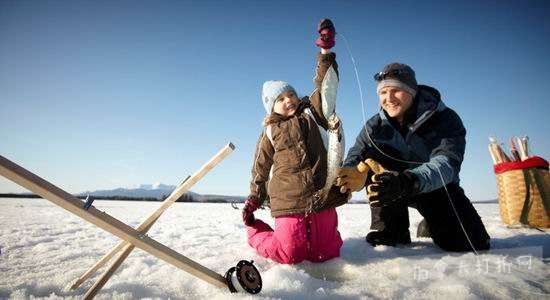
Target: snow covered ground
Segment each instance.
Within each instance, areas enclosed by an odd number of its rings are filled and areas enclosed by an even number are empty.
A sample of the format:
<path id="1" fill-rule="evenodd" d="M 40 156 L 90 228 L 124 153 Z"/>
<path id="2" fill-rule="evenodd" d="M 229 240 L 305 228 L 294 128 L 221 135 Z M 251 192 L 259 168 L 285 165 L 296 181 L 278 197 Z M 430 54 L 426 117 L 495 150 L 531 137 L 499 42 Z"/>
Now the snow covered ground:
<path id="1" fill-rule="evenodd" d="M 415 230 L 422 217 L 411 209 L 411 233 L 414 241 L 411 246 L 394 248 L 381 246 L 373 248 L 365 243 L 364 238 L 370 223 L 370 209 L 364 204 L 346 205 L 338 209 L 340 221 L 340 231 L 344 240 L 341 257 L 322 264 L 279 265 L 256 255 L 247 243 L 239 212 L 226 204 L 177 203 L 167 211 L 148 234 L 156 240 L 222 274 L 241 259 L 253 259 L 262 274 L 264 286 L 259 296 L 245 296 L 292 299 L 319 298 L 334 299 L 377 298 L 417 298 L 446 299 L 467 298 L 550 299 L 550 233 L 531 229 L 509 229 L 500 222 L 497 203 L 475 204 L 492 238 L 493 250 L 477 257 L 473 254 L 455 254 L 442 252 L 428 239 L 417 239 Z M 81 298 L 93 281 L 89 281 L 75 292 L 65 289 L 117 242 L 116 238 L 45 200 L 39 199 L 0 199 L 0 298 Z M 170 298 L 175 299 L 207 298 L 212 299 L 241 298 L 246 295 L 232 295 L 226 290 L 216 288 L 140 250 L 136 249 L 98 295 L 98 299 Z M 96 207 L 135 227 L 161 204 L 152 202 L 95 201 Z M 267 211 L 261 210 L 256 216 L 272 223 Z"/>

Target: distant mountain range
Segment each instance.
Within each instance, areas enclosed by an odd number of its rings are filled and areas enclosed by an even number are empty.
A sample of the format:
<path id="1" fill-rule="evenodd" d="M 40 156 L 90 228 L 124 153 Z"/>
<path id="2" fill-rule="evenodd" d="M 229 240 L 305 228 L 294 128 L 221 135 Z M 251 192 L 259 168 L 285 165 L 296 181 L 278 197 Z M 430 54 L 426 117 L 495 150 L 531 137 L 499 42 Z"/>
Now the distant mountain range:
<path id="1" fill-rule="evenodd" d="M 170 194 L 176 187 L 172 185 L 167 185 L 158 183 L 156 184 L 142 184 L 137 187 L 133 188 L 118 188 L 107 190 L 88 191 L 78 194 L 85 196 L 87 195 L 104 197 L 115 196 L 123 197 L 144 198 L 154 198 L 161 199 L 170 195 Z M 194 194 L 193 192 L 189 191 L 188 194 Z"/>
<path id="2" fill-rule="evenodd" d="M 88 195 L 94 196 L 103 199 L 128 200 L 143 200 L 154 201 L 155 199 L 159 201 L 163 200 L 170 195 L 176 186 L 172 185 L 167 185 L 160 183 L 156 183 L 152 184 L 142 184 L 134 188 L 119 188 L 108 190 L 100 190 L 83 192 L 76 195 L 80 198 L 84 198 Z M 179 202 L 194 202 L 229 203 L 234 202 L 243 203 L 247 197 L 239 196 L 215 195 L 211 194 L 201 194 L 189 191 L 176 200 Z M 0 193 L 0 197 L 18 197 L 33 196 L 33 195 L 28 193 L 18 194 L 11 193 L 3 194 Z M 485 204 L 498 203 L 498 199 L 492 199 L 490 200 L 484 200 L 472 201 L 472 203 Z M 353 199 L 349 201 L 349 203 L 358 204 L 362 204 L 369 203 L 364 199 Z M 34 195 L 35 198 L 40 196 Z"/>
<path id="3" fill-rule="evenodd" d="M 136 198 L 155 198 L 159 200 L 162 200 L 169 196 L 176 187 L 173 185 L 167 185 L 160 183 L 153 184 L 142 184 L 134 188 L 119 188 L 108 190 L 104 190 L 88 191 L 78 194 L 80 196 L 86 196 L 88 195 L 105 198 L 113 197 Z M 189 191 L 177 200 L 181 202 L 244 202 L 247 197 L 237 196 L 216 195 L 206 194 L 204 195 Z"/>
<path id="4" fill-rule="evenodd" d="M 143 198 L 162 200 L 169 196 L 176 186 L 172 185 L 167 185 L 160 183 L 156 183 L 154 184 L 142 184 L 134 188 L 119 188 L 108 190 L 99 190 L 80 193 L 79 196 L 86 196 L 88 195 L 105 198 L 113 198 L 117 197 L 142 199 Z M 189 191 L 177 200 L 180 202 L 237 202 L 241 203 L 245 201 L 247 197 L 239 196 L 213 195 L 211 194 L 201 194 Z M 351 200 L 350 203 L 366 203 L 366 201 L 362 199 L 363 200 Z"/>

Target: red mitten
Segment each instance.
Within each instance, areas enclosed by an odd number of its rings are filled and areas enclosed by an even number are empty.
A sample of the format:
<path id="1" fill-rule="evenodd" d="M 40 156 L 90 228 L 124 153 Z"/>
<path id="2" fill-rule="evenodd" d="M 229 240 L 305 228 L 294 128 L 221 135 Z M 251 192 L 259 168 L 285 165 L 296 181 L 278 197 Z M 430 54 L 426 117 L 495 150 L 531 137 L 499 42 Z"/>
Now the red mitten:
<path id="1" fill-rule="evenodd" d="M 242 218 L 245 225 L 249 226 L 253 223 L 255 219 L 253 214 L 259 207 L 257 204 L 249 199 L 245 200 L 245 205 L 242 211 Z"/>
<path id="2" fill-rule="evenodd" d="M 315 44 L 319 47 L 325 49 L 329 49 L 335 46 L 335 35 L 336 33 L 334 25 L 330 19 L 324 19 L 320 21 L 320 22 L 317 29 L 320 34 L 319 38 L 316 40 Z"/>

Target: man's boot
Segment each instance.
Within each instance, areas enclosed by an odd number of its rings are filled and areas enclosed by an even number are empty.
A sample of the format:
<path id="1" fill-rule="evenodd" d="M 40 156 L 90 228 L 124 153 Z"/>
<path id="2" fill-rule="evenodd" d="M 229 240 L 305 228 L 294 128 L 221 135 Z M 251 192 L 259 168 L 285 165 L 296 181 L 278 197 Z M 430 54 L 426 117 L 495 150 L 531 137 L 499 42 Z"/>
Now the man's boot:
<path id="1" fill-rule="evenodd" d="M 398 244 L 411 244 L 410 234 L 408 230 L 397 233 L 392 233 L 385 231 L 373 231 L 367 234 L 366 238 L 366 242 L 372 245 L 373 247 L 379 245 L 395 246 Z"/>
<path id="2" fill-rule="evenodd" d="M 426 219 L 423 219 L 419 224 L 417 228 L 417 237 L 424 238 L 429 238 L 431 237 L 428 225 Z"/>

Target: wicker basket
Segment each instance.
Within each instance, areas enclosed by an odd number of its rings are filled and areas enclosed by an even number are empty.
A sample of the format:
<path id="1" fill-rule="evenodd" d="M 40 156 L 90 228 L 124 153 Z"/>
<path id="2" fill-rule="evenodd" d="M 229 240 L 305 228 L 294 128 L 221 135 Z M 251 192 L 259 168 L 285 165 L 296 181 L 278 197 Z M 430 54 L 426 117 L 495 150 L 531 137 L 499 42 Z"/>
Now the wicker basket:
<path id="1" fill-rule="evenodd" d="M 521 162 L 502 163 L 495 165 L 495 171 L 497 182 L 500 213 L 503 222 L 510 225 L 523 224 L 533 227 L 544 228 L 550 228 L 550 177 L 548 167 L 548 162 L 539 157 L 533 157 Z"/>

